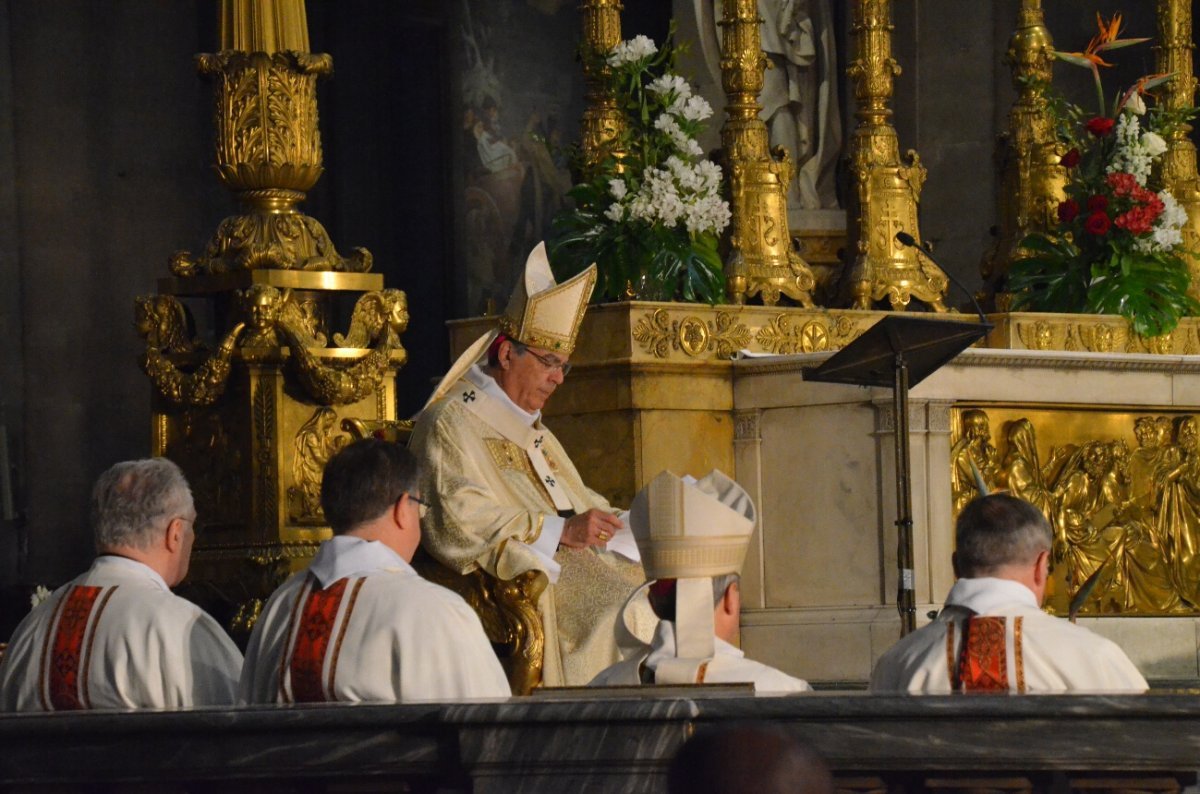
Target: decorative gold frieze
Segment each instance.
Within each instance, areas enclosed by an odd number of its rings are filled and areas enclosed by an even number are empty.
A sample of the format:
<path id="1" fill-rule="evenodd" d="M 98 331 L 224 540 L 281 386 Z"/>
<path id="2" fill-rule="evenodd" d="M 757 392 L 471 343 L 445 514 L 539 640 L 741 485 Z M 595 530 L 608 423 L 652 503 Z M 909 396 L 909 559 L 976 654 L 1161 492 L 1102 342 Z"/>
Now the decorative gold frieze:
<path id="1" fill-rule="evenodd" d="M 818 352 L 841 348 L 863 331 L 850 319 L 844 316 L 835 317 L 828 315 L 818 318 L 806 316 L 793 317 L 787 314 L 779 314 L 759 329 L 754 338 L 764 352 L 781 355 Z"/>
<path id="2" fill-rule="evenodd" d="M 991 490 L 1004 489 L 1038 506 L 1048 518 L 1054 533 L 1053 555 L 1055 566 L 1049 604 L 1062 613 L 1083 584 L 1095 575 L 1095 585 L 1083 608 L 1083 613 L 1133 615 L 1200 614 L 1200 443 L 1198 416 L 1189 412 L 1106 410 L 1080 407 L 1054 408 L 999 406 L 961 406 L 955 409 L 951 478 L 955 514 L 977 493 L 976 471 Z"/>
<path id="3" fill-rule="evenodd" d="M 717 311 L 713 319 L 704 319 L 694 316 L 687 316 L 674 321 L 667 309 L 659 309 L 638 320 L 632 331 L 633 339 L 641 345 L 644 351 L 660 358 L 667 358 L 672 350 L 680 350 L 690 357 L 696 357 L 711 353 L 713 358 L 729 359 L 738 351 L 748 346 L 750 339 L 750 330 L 729 312 Z"/>
<path id="4" fill-rule="evenodd" d="M 1192 355 L 1200 352 L 1200 320 L 1185 317 L 1173 332 L 1155 337 L 1145 337 L 1136 333 L 1124 318 L 1115 316 L 1026 313 L 1013 313 L 990 316 L 995 325 L 987 340 L 988 347 L 1050 351 L 1054 350 L 1099 353 L 1142 353 L 1166 355 Z"/>
<path id="5" fill-rule="evenodd" d="M 732 219 L 731 252 L 727 265 L 727 291 L 733 302 L 740 304 L 760 293 L 764 305 L 775 305 L 785 295 L 805 307 L 813 307 L 812 294 L 817 282 L 810 268 L 794 248 L 788 225 L 786 195 L 794 170 L 791 154 L 781 147 L 769 152 L 768 133 L 758 100 L 768 62 L 761 48 L 760 19 L 756 0 L 723 0 L 721 68 L 727 115 L 721 134 L 730 188 Z"/>
<path id="6" fill-rule="evenodd" d="M 856 253 L 848 284 L 853 308 L 866 309 L 886 298 L 893 310 L 905 310 L 914 296 L 939 312 L 947 311 L 942 300 L 949 283 L 944 273 L 925 255 L 896 241 L 896 232 L 903 231 L 920 241 L 917 210 L 926 170 L 913 149 L 902 164 L 896 130 L 891 124 L 894 77 L 900 75 L 900 66 L 891 55 L 891 0 L 854 0 L 852 28 L 856 44 L 856 56 L 846 71 L 855 84 L 857 126 L 851 141 L 850 168 L 854 184 L 850 226 L 856 236 L 854 249 Z"/>

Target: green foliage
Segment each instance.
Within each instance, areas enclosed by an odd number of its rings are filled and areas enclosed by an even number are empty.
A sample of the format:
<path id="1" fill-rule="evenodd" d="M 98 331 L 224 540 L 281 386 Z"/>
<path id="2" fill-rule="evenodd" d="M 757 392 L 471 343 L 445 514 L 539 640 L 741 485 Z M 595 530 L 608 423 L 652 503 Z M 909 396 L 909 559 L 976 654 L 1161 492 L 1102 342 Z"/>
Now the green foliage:
<path id="1" fill-rule="evenodd" d="M 1008 276 L 1008 289 L 1014 294 L 1013 309 L 1049 312 L 1119 314 L 1128 319 L 1137 333 L 1149 337 L 1171 332 L 1182 317 L 1200 313 L 1200 304 L 1187 294 L 1191 277 L 1178 256 L 1165 253 L 1139 253 L 1108 243 L 1108 257 L 1086 254 L 1069 239 L 1035 234 L 1026 237 L 1020 245 L 1026 254 L 1011 264 Z"/>

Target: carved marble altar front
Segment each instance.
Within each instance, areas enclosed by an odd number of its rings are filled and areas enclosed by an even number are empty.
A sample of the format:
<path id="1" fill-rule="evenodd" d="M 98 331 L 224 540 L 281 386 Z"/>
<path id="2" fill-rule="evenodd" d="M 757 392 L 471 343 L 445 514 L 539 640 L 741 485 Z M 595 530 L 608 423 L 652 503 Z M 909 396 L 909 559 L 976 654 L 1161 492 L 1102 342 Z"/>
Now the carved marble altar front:
<path id="1" fill-rule="evenodd" d="M 1195 586 L 1188 555 L 1175 551 L 1174 512 L 1157 513 L 1156 499 L 1178 504 L 1189 475 L 1180 466 L 1189 456 L 1188 428 L 1200 403 L 1200 358 L 1191 356 L 971 349 L 912 390 L 910 428 L 919 624 L 937 609 L 952 583 L 953 522 L 956 509 L 975 495 L 974 466 L 992 486 L 1013 488 L 1045 508 L 1059 537 L 1052 608 L 1064 614 L 1070 596 L 1097 567 L 1105 568 L 1084 609 L 1079 622 L 1119 642 L 1150 678 L 1189 678 L 1197 676 L 1197 613 L 1190 598 Z M 803 382 L 802 370 L 823 360 L 826 353 L 741 361 L 734 365 L 734 408 L 738 426 L 737 477 L 756 495 L 763 521 L 745 580 L 743 646 L 751 656 L 815 680 L 863 680 L 880 653 L 899 637 L 899 621 L 892 604 L 895 581 L 892 435 L 895 431 L 889 394 L 884 390 Z M 1134 440 L 1140 419 L 1144 446 Z"/>

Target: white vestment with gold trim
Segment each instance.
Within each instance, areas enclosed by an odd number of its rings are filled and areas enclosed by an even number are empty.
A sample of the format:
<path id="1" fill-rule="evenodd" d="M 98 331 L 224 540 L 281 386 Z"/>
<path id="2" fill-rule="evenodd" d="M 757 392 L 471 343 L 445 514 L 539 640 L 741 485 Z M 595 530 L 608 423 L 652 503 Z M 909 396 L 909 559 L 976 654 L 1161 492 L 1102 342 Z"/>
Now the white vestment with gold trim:
<path id="1" fill-rule="evenodd" d="M 419 416 L 410 445 L 423 465 L 422 497 L 431 505 L 423 524 L 423 546 L 439 561 L 460 574 L 479 569 L 506 581 L 530 570 L 544 575 L 547 585 L 538 602 L 545 633 L 543 685 L 585 685 L 600 671 L 620 659 L 616 636 L 618 615 L 628 596 L 645 580 L 639 563 L 605 549 L 557 549 L 564 522 L 559 510 L 581 513 L 593 508 L 616 513 L 602 496 L 586 487 L 556 437 L 540 422 L 540 414 L 527 414 L 508 401 L 492 379 L 476 367 Z M 629 628 L 637 635 L 649 639 L 657 621 L 643 597 L 629 609 Z M 613 541 L 625 541 L 632 557 L 637 553 L 629 531 L 624 528 Z"/>
<path id="2" fill-rule="evenodd" d="M 714 636 L 714 656 L 703 665 L 700 678 L 696 683 L 713 684 L 751 683 L 755 686 L 755 695 L 780 695 L 812 690 L 807 682 L 755 661 L 745 658 L 743 651 Z M 652 643 L 641 652 L 604 670 L 591 682 L 590 686 L 635 686 L 643 683 L 642 668 L 648 671 L 647 677 L 653 682 L 653 674 L 661 661 L 677 658 L 674 622 L 663 620 L 658 625 Z"/>
<path id="3" fill-rule="evenodd" d="M 145 564 L 123 557 L 104 555 L 96 558 L 89 570 L 55 592 L 28 615 L 16 629 L 0 666 L 0 711 L 39 711 L 81 709 L 171 709 L 234 704 L 242 657 L 234 643 L 208 614 L 191 602 L 172 594 L 161 576 Z"/>
<path id="4" fill-rule="evenodd" d="M 870 689 L 874 692 L 945 693 L 972 687 L 960 685 L 965 675 L 970 680 L 973 672 L 961 669 L 964 633 L 974 632 L 978 652 L 971 655 L 976 668 L 987 672 L 991 681 L 1011 692 L 1141 692 L 1149 687 L 1144 678 L 1118 645 L 1088 630 L 1041 611 L 1033 591 L 1019 582 L 983 576 L 957 581 L 937 619 L 900 640 L 881 657 L 872 674 Z M 977 628 L 994 630 L 992 637 L 967 625 L 972 617 L 1005 618 Z"/>
<path id="5" fill-rule="evenodd" d="M 249 643 L 240 686 L 241 699 L 247 703 L 453 701 L 511 696 L 508 681 L 474 611 L 456 594 L 419 576 L 406 561 L 383 543 L 338 535 L 322 544 L 309 569 L 295 574 L 272 595 L 257 622 Z"/>

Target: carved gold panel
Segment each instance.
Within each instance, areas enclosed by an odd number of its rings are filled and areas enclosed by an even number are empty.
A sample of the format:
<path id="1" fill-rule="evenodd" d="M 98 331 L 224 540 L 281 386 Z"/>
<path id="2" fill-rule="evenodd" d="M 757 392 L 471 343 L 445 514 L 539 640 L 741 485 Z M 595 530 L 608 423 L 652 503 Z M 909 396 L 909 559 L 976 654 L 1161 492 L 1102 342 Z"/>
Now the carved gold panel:
<path id="1" fill-rule="evenodd" d="M 1095 586 L 1080 613 L 1085 614 L 1128 615 L 1200 614 L 1200 411 L 1160 410 L 1132 411 L 1125 408 L 1029 407 L 998 405 L 961 405 L 954 408 L 950 473 L 954 515 L 977 494 L 976 471 L 991 491 L 1005 490 L 1036 505 L 1048 518 L 1054 534 L 1052 579 L 1046 606 L 1063 615 L 1082 584 L 1095 575 Z"/>

